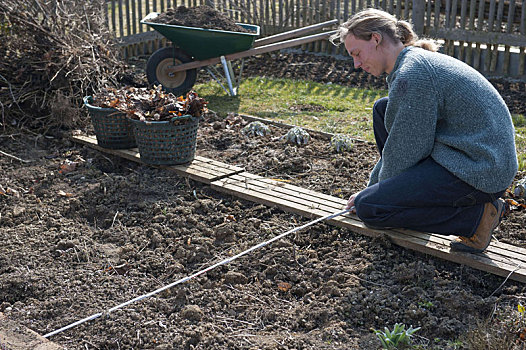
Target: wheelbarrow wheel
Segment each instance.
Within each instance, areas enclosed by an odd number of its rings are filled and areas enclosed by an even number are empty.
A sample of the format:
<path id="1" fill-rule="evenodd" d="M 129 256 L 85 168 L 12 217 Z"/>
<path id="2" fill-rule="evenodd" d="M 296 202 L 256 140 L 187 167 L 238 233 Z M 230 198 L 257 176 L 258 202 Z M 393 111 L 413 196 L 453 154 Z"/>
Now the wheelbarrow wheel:
<path id="1" fill-rule="evenodd" d="M 182 95 L 191 90 L 196 81 L 197 74 L 196 69 L 193 69 L 172 73 L 171 66 L 194 61 L 191 57 L 179 48 L 165 47 L 154 52 L 147 61 L 146 72 L 148 83 L 156 85 L 161 84 L 164 90 L 172 93 L 176 95 Z"/>

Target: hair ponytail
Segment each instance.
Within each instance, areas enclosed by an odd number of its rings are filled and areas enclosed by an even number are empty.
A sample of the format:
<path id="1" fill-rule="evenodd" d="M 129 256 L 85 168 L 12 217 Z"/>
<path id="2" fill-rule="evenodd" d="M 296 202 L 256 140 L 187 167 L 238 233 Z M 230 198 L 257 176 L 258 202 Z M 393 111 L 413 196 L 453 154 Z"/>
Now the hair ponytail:
<path id="1" fill-rule="evenodd" d="M 398 20 L 396 23 L 396 27 L 395 36 L 406 46 L 412 45 L 418 37 L 416 33 L 414 32 L 410 23 L 406 21 L 402 20 Z"/>
<path id="2" fill-rule="evenodd" d="M 396 35 L 402 43 L 406 46 L 411 46 L 420 47 L 426 50 L 436 52 L 441 47 L 435 40 L 429 39 L 419 39 L 418 35 L 413 31 L 412 26 L 409 22 L 403 20 L 399 20 L 396 24 Z"/>

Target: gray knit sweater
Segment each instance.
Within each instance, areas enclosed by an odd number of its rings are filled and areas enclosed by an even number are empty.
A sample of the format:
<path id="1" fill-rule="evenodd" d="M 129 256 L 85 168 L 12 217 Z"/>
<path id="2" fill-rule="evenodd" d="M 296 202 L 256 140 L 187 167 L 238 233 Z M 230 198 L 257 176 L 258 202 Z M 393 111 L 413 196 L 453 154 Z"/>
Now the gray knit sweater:
<path id="1" fill-rule="evenodd" d="M 514 138 L 515 134 L 510 113 L 499 93 L 480 73 L 457 59 L 441 54 L 414 47 L 407 47 L 399 55 L 392 72 L 388 76 L 389 97 L 385 118 L 385 125 L 389 134 L 381 158 L 374 168 L 370 176 L 369 185 L 396 176 L 429 156 L 463 181 L 484 192 L 493 193 L 506 189 L 512 182 L 518 168 Z"/>

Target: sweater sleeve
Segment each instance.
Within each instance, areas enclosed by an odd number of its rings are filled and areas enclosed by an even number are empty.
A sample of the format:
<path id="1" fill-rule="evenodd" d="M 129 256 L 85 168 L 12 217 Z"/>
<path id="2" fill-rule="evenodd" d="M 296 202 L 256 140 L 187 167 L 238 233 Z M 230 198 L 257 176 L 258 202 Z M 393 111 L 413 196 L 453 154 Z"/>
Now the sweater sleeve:
<path id="1" fill-rule="evenodd" d="M 389 90 L 389 98 L 385 118 L 386 128 L 389 134 L 382 153 L 382 163 L 378 175 L 378 182 L 398 175 L 427 157 L 431 154 L 435 140 L 436 124 L 438 119 L 439 101 L 441 97 L 436 91 L 432 71 L 425 61 L 413 62 L 410 67 L 402 67 L 392 79 Z"/>
<path id="2" fill-rule="evenodd" d="M 378 178 L 379 172 L 382 167 L 382 158 L 380 158 L 374 167 L 370 174 L 369 178 L 368 187 L 378 183 Z"/>

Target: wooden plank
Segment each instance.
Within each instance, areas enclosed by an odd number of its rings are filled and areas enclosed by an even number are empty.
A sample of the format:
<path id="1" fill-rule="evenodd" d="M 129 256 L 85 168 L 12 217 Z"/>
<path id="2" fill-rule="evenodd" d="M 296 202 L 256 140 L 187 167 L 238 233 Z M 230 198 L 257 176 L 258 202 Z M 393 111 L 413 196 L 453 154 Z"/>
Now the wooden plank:
<path id="1" fill-rule="evenodd" d="M 244 169 L 239 167 L 227 164 L 196 155 L 193 161 L 187 164 L 168 166 L 157 166 L 172 171 L 181 176 L 188 177 L 194 180 L 208 184 L 212 182 L 244 171 Z M 109 149 L 98 146 L 95 136 L 88 136 L 76 135 L 71 137 L 73 141 L 83 144 L 100 151 L 118 156 L 133 161 L 143 164 L 145 163 L 140 160 L 140 155 L 137 149 L 125 149 L 119 150 Z"/>
<path id="2" fill-rule="evenodd" d="M 467 14 L 467 1 L 469 0 L 459 0 L 461 1 L 460 20 L 460 27 L 461 29 L 465 29 L 467 20 L 466 16 Z M 466 60 L 465 59 L 465 54 L 466 46 L 464 41 L 460 41 L 462 42 L 459 42 L 459 52 L 458 59 L 462 61 Z"/>
<path id="3" fill-rule="evenodd" d="M 230 186 L 239 187 L 263 194 L 275 196 L 278 200 L 283 199 L 290 203 L 294 203 L 299 206 L 303 206 L 309 208 L 314 208 L 328 212 L 328 213 L 341 210 L 346 203 L 346 200 L 285 183 L 275 180 L 244 172 L 229 177 L 222 180 L 223 186 Z M 496 242 L 488 249 L 500 254 L 504 250 L 510 252 L 505 255 L 513 255 L 514 251 L 518 249 L 518 255 L 514 258 L 521 259 L 526 263 L 526 249 L 519 248 L 501 243 Z M 447 241 L 447 245 L 454 237 L 438 236 L 442 242 Z M 394 230 L 398 232 L 404 230 Z M 493 247 L 497 247 L 494 251 Z M 422 236 L 422 233 L 417 234 Z"/>
<path id="4" fill-rule="evenodd" d="M 434 24 L 434 29 L 433 36 L 436 37 L 438 36 L 437 32 L 440 26 L 440 19 L 441 13 L 440 9 L 441 5 L 441 0 L 435 0 L 435 5 Z"/>
<path id="5" fill-rule="evenodd" d="M 409 1 L 405 0 L 403 2 L 404 4 L 403 19 L 407 21 L 411 20 L 410 19 L 409 16 L 410 10 L 410 6 Z M 414 2 L 413 0 L 412 2 Z"/>
<path id="6" fill-rule="evenodd" d="M 269 190 L 293 198 L 298 198 L 302 200 L 306 200 L 310 203 L 322 203 L 326 206 L 335 209 L 341 209 L 345 205 L 347 201 L 339 198 L 293 185 L 275 179 L 267 178 L 245 172 L 241 174 L 237 174 L 229 177 L 228 180 L 237 181 L 243 185 L 247 182 L 249 182 L 251 186 Z"/>
<path id="7" fill-rule="evenodd" d="M 301 28 L 292 30 L 282 33 L 255 40 L 253 47 L 255 48 L 293 38 L 315 31 L 334 24 L 338 23 L 338 20 L 335 19 L 331 20 Z"/>
<path id="8" fill-rule="evenodd" d="M 346 201 L 334 197 L 329 201 L 313 195 L 299 193 L 284 187 L 284 183 L 270 179 L 264 179 L 259 176 L 244 172 L 221 179 L 221 185 L 226 188 L 236 189 L 237 188 L 251 191 L 262 196 L 271 196 L 277 201 L 285 202 L 293 206 L 307 208 L 323 210 L 328 212 L 342 210 Z M 299 190 L 299 187 L 293 186 Z"/>
<path id="9" fill-rule="evenodd" d="M 458 5 L 457 4 L 458 0 L 451 0 L 450 3 L 450 11 L 449 28 L 456 28 L 457 9 Z M 453 57 L 455 57 L 455 43 L 452 39 L 445 42 L 447 42 L 447 54 Z"/>
<path id="10" fill-rule="evenodd" d="M 257 192 L 270 194 L 274 193 L 277 198 L 285 198 L 290 202 L 309 207 L 313 205 L 318 209 L 330 212 L 341 210 L 347 201 L 343 199 L 289 184 L 275 180 L 244 172 L 223 179 L 224 183 L 232 184 L 251 189 Z M 526 249 L 520 248 L 502 243 L 497 242 L 493 242 L 488 251 L 508 257 L 512 257 L 517 260 L 522 261 L 526 264 Z M 440 238 L 432 238 L 448 245 L 455 237 L 451 236 L 431 235 L 431 236 Z M 394 230 L 407 233 L 415 231 L 401 230 Z M 419 237 L 424 233 L 417 233 Z"/>
<path id="11" fill-rule="evenodd" d="M 515 13 L 515 0 L 510 0 L 509 3 L 508 13 L 506 27 L 506 33 L 511 33 L 513 29 L 513 21 Z M 502 73 L 505 75 L 509 75 L 510 69 L 510 46 L 506 45 L 505 48 L 504 60 L 503 65 L 503 69 Z"/>
<path id="12" fill-rule="evenodd" d="M 345 203 L 342 199 L 340 203 L 330 204 L 324 200 L 314 199 L 299 195 L 294 191 L 288 194 L 283 193 L 283 188 L 278 184 L 271 186 L 262 185 L 251 181 L 244 182 L 243 180 L 231 181 L 232 177 L 222 180 L 223 187 L 233 190 L 237 189 L 245 194 L 252 192 L 254 197 L 258 202 L 258 198 L 264 198 L 266 204 L 273 203 L 280 207 L 293 208 L 300 213 L 302 212 L 311 214 L 317 212 L 321 216 L 340 211 Z M 353 215 L 345 216 L 347 224 L 351 224 L 352 228 L 359 227 L 362 233 L 371 236 L 376 236 L 379 234 L 385 234 L 390 237 L 400 241 L 410 240 L 412 245 L 418 243 L 419 246 L 439 246 L 448 253 L 450 252 L 449 243 L 454 238 L 407 230 L 372 230 L 366 227 Z M 479 260 L 485 261 L 484 264 L 497 265 L 505 268 L 508 273 L 517 267 L 524 266 L 524 271 L 518 273 L 526 273 L 526 250 L 522 249 L 521 254 L 517 254 L 512 251 L 518 248 L 503 244 L 495 245 L 493 242 Z M 241 178 L 248 173 L 244 173 L 233 177 Z M 333 197 L 334 201 L 340 200 Z M 251 180 L 254 175 L 250 175 Z M 414 250 L 419 250 L 413 246 Z M 400 245 L 404 246 L 403 241 Z"/>
<path id="13" fill-rule="evenodd" d="M 349 218 L 346 216 L 342 216 L 333 220 L 335 225 L 342 227 L 347 227 L 354 231 L 368 236 L 375 237 L 383 234 L 398 245 L 451 261 L 466 265 L 502 276 L 507 276 L 514 271 L 512 279 L 522 282 L 526 282 L 526 264 L 523 259 L 517 261 L 513 258 L 509 258 L 502 254 L 494 253 L 489 247 L 484 253 L 474 254 L 451 251 L 449 244 L 450 240 L 446 236 L 442 236 L 401 229 L 397 230 L 372 230 L 361 223 Z M 510 251 L 503 251 L 506 255 Z M 509 246 L 513 248 L 517 247 Z"/>
<path id="14" fill-rule="evenodd" d="M 406 230 L 373 230 L 366 227 L 359 221 L 355 215 L 348 214 L 334 219 L 329 223 L 350 229 L 359 233 L 373 237 L 386 234 L 395 244 L 421 252 L 465 265 L 501 276 L 507 276 L 511 274 L 510 278 L 522 282 L 526 282 L 526 250 L 524 249 L 500 243 L 493 242 L 483 254 L 469 254 L 451 251 L 448 244 L 454 237 L 437 235 Z M 320 217 L 340 210 L 346 201 L 335 197 L 328 201 L 325 195 L 293 186 L 262 178 L 249 173 L 241 173 L 224 179 L 213 182 L 211 186 L 216 190 L 231 194 L 245 199 L 271 206 L 276 206 L 284 210 L 310 217 Z"/>
<path id="15" fill-rule="evenodd" d="M 136 2 L 135 0 L 131 0 L 131 20 L 132 34 L 136 34 L 138 32 L 137 29 L 137 23 L 136 6 Z M 128 24 L 129 26 L 131 25 L 129 24 Z"/>
<path id="16" fill-rule="evenodd" d="M 115 0 L 111 0 L 111 17 L 112 21 L 111 28 L 113 33 L 115 34 L 117 33 L 116 26 L 116 5 Z"/>
<path id="17" fill-rule="evenodd" d="M 124 32 L 123 15 L 123 9 L 122 11 L 123 6 L 123 2 L 122 0 L 118 0 L 118 6 L 119 24 L 119 33 L 121 38 L 124 37 Z"/>
<path id="18" fill-rule="evenodd" d="M 0 349 L 5 350 L 25 350 L 29 349 L 36 350 L 55 350 L 64 349 L 64 347 L 57 345 L 59 344 L 54 343 L 33 331 L 25 327 L 10 320 L 0 312 Z"/>
<path id="19" fill-rule="evenodd" d="M 469 13 L 469 18 L 468 29 L 470 30 L 474 30 L 474 23 L 476 7 L 476 1 L 478 0 L 470 0 Z M 473 66 L 472 49 L 473 51 L 472 47 L 473 43 L 469 41 L 467 43 L 467 49 L 466 51 L 464 60 L 468 65 Z"/>
<path id="20" fill-rule="evenodd" d="M 494 24 L 494 20 L 496 8 L 496 0 L 490 0 L 490 4 L 488 18 L 488 26 L 487 30 L 489 31 L 493 31 Z"/>
<path id="21" fill-rule="evenodd" d="M 515 46 L 526 46 L 526 36 L 519 34 L 514 34 L 491 32 L 485 32 L 454 28 L 438 28 L 436 32 L 437 37 L 439 37 L 450 40 L 461 41 L 466 41 L 491 44 L 497 44 Z"/>
<path id="22" fill-rule="evenodd" d="M 425 1 L 426 11 L 426 17 L 425 26 L 429 28 L 431 27 L 431 20 L 432 6 L 432 2 L 430 1 Z"/>

